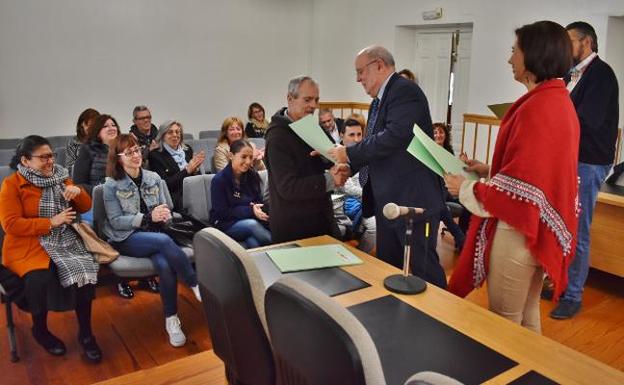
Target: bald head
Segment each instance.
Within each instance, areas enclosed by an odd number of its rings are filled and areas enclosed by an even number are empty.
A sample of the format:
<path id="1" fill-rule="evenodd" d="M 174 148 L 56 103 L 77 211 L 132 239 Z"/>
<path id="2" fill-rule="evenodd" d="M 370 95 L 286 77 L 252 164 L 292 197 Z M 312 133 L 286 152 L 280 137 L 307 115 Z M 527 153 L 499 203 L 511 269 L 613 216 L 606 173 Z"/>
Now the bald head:
<path id="1" fill-rule="evenodd" d="M 366 93 L 374 98 L 378 95 L 381 86 L 384 82 L 395 70 L 395 63 L 392 54 L 384 47 L 377 45 L 372 45 L 361 50 L 358 54 L 355 61 L 355 65 L 357 81 L 361 83 Z"/>
<path id="2" fill-rule="evenodd" d="M 358 54 L 358 56 L 365 55 L 369 60 L 378 59 L 382 62 L 387 66 L 392 68 L 394 72 L 395 63 L 394 59 L 391 53 L 385 48 L 379 45 L 372 45 L 361 50 Z"/>

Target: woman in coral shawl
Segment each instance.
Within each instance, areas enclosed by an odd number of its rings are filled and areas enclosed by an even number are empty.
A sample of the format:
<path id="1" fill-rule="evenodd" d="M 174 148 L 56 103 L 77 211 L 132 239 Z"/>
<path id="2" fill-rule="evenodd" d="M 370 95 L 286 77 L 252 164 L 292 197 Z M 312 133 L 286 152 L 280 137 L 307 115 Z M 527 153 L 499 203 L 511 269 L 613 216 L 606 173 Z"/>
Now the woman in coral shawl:
<path id="1" fill-rule="evenodd" d="M 504 116 L 497 139 L 491 166 L 473 160 L 467 162 L 470 170 L 490 179 L 478 182 L 465 180 L 462 176 L 446 174 L 445 181 L 449 192 L 459 196 L 461 203 L 473 213 L 465 245 L 449 285 L 449 290 L 462 297 L 488 280 L 489 309 L 531 330 L 540 332 L 539 300 L 544 270 L 555 282 L 555 298 L 565 289 L 567 282 L 567 269 L 575 251 L 578 207 L 577 163 L 579 143 L 579 121 L 562 78 L 573 64 L 571 42 L 564 28 L 555 22 L 540 21 L 515 30 L 516 39 L 509 62 L 512 67 L 514 79 L 526 86 L 528 92 L 518 99 Z"/>

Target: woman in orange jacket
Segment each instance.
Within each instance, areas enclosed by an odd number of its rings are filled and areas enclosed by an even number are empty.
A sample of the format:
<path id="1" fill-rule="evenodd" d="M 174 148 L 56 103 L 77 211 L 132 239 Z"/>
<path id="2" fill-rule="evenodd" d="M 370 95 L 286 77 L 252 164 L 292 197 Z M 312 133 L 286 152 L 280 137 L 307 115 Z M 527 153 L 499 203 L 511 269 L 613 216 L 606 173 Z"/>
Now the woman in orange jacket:
<path id="1" fill-rule="evenodd" d="M 74 305 L 79 324 L 78 338 L 87 359 L 92 362 L 100 362 L 102 353 L 91 332 L 91 304 L 94 297 L 97 280 L 98 265 L 91 254 L 86 249 L 80 237 L 70 225 L 77 213 L 89 210 L 91 206 L 91 199 L 86 191 L 72 183 L 65 168 L 54 163 L 55 156 L 47 139 L 35 134 L 22 139 L 10 166 L 17 171 L 5 179 L 0 190 L 0 220 L 5 233 L 2 252 L 4 265 L 24 279 L 24 292 L 33 321 L 32 333 L 36 341 L 52 355 L 63 355 L 66 351 L 64 343 L 47 329 L 48 306 L 54 310 L 65 307 L 68 302 Z M 48 301 L 49 293 L 59 293 L 53 298 Z"/>

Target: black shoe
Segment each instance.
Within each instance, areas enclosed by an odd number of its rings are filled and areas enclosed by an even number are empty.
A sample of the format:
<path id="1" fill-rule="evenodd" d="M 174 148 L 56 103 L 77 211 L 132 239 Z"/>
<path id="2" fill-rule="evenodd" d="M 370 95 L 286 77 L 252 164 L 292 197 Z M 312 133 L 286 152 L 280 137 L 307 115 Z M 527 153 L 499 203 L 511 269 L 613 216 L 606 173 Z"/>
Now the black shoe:
<path id="1" fill-rule="evenodd" d="M 554 284 L 551 279 L 547 276 L 546 276 L 543 282 L 542 290 L 540 295 L 542 299 L 548 300 L 552 300 L 554 295 Z"/>
<path id="2" fill-rule="evenodd" d="M 117 284 L 117 289 L 120 296 L 127 299 L 130 299 L 134 297 L 134 293 L 133 291 L 127 282 L 122 282 Z"/>
<path id="3" fill-rule="evenodd" d="M 83 353 L 87 360 L 93 363 L 99 363 L 102 358 L 102 354 L 101 350 L 97 344 L 94 336 L 90 336 L 85 338 L 79 338 L 79 342 L 83 349 Z"/>
<path id="4" fill-rule="evenodd" d="M 139 281 L 139 287 L 146 290 L 150 291 L 154 293 L 159 293 L 159 284 L 155 277 L 150 277 L 152 278 L 143 279 Z"/>
<path id="5" fill-rule="evenodd" d="M 58 338 L 52 334 L 47 330 L 40 332 L 36 332 L 33 327 L 32 332 L 33 336 L 37 343 L 43 347 L 49 354 L 57 356 L 63 356 L 66 352 L 66 348 L 63 342 Z"/>
<path id="6" fill-rule="evenodd" d="M 549 314 L 551 318 L 560 320 L 569 319 L 575 316 L 579 311 L 581 307 L 581 302 L 576 302 L 571 300 L 563 299 L 559 302 L 557 307 Z"/>
<path id="7" fill-rule="evenodd" d="M 542 299 L 547 300 L 552 300 L 554 294 L 554 290 L 551 288 L 547 287 L 543 287 L 540 295 Z"/>

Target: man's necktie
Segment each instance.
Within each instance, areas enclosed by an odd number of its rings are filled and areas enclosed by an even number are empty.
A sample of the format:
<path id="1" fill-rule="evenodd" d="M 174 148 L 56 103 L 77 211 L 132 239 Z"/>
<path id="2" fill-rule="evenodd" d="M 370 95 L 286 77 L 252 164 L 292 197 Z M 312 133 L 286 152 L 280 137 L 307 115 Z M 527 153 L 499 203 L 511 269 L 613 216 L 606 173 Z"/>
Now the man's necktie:
<path id="1" fill-rule="evenodd" d="M 375 98 L 372 102 L 369 109 L 369 116 L 368 120 L 366 137 L 374 135 L 376 121 L 379 109 L 379 99 Z M 361 168 L 359 172 L 359 178 L 360 186 L 364 187 L 368 181 L 369 171 L 369 166 L 367 165 Z"/>
<path id="2" fill-rule="evenodd" d="M 581 76 L 582 72 L 576 68 L 569 72 L 570 80 L 566 86 L 569 92 L 573 92 L 572 91 L 578 82 Z"/>

